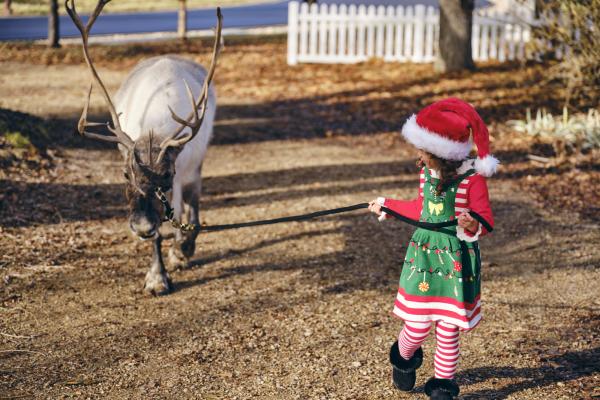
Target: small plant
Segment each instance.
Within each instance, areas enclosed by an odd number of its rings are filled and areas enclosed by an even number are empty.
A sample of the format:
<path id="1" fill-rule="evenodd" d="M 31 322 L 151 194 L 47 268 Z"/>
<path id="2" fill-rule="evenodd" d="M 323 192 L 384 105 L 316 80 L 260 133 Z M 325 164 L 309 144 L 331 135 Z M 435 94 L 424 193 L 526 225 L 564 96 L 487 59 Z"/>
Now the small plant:
<path id="1" fill-rule="evenodd" d="M 4 135 L 6 141 L 11 147 L 21 149 L 28 148 L 32 147 L 30 140 L 25 136 L 19 132 L 11 132 Z"/>
<path id="2" fill-rule="evenodd" d="M 525 120 L 514 120 L 508 121 L 508 125 L 512 127 L 515 131 L 528 134 L 537 138 L 541 141 L 552 144 L 555 154 L 559 159 L 563 159 L 570 153 L 575 153 L 579 154 L 585 151 L 600 148 L 600 112 L 595 109 L 590 109 L 587 114 L 582 113 L 569 115 L 567 108 L 565 107 L 561 116 L 555 117 L 544 109 L 538 109 L 535 119 L 532 117 L 531 110 L 527 108 Z"/>

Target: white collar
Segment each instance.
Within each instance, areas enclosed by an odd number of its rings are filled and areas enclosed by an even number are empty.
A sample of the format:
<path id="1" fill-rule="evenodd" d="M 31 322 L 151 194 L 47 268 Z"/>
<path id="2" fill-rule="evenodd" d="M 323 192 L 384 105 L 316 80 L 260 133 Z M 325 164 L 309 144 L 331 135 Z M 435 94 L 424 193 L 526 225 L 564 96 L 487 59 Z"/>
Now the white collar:
<path id="1" fill-rule="evenodd" d="M 436 179 L 440 177 L 439 176 L 436 170 L 430 169 L 429 168 L 429 173 L 431 177 Z"/>
<path id="2" fill-rule="evenodd" d="M 474 164 L 475 160 L 473 159 L 468 159 L 463 161 L 463 162 L 458 169 L 457 167 L 457 172 L 460 176 L 461 175 L 472 169 L 474 169 Z"/>

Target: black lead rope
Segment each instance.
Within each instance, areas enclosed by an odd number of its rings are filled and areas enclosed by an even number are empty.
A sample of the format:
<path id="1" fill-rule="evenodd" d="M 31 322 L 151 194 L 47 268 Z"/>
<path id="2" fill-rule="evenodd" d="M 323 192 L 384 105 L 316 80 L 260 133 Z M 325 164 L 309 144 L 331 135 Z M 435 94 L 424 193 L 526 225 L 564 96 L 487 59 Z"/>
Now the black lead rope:
<path id="1" fill-rule="evenodd" d="M 205 225 L 183 224 L 175 220 L 172 208 L 162 190 L 157 189 L 155 193 L 165 208 L 165 219 L 171 222 L 172 226 L 183 231 L 190 231 L 197 230 L 200 232 L 213 232 L 248 227 L 309 220 L 315 218 L 324 216 L 349 212 L 368 208 L 369 203 L 361 203 L 349 206 L 319 211 L 305 214 L 271 219 L 229 224 L 215 225 Z M 399 220 L 413 226 L 432 231 L 444 233 L 452 236 L 456 236 L 456 232 L 445 228 L 457 225 L 457 219 L 449 221 L 437 223 L 426 222 L 414 220 L 398 213 L 386 207 L 381 206 L 381 210 Z M 492 227 L 485 219 L 471 210 L 469 214 L 486 228 L 491 233 Z"/>
<path id="2" fill-rule="evenodd" d="M 247 222 L 230 224 L 216 225 L 200 225 L 199 231 L 212 232 L 247 227 L 274 224 L 288 222 L 295 222 L 302 221 L 324 216 L 348 212 L 360 209 L 368 208 L 368 203 L 361 203 L 350 206 L 319 211 L 311 213 L 285 217 Z"/>
<path id="3" fill-rule="evenodd" d="M 368 208 L 369 203 L 360 203 L 354 205 L 292 216 L 263 220 L 239 223 L 216 225 L 203 225 L 199 227 L 199 232 L 213 232 L 255 226 L 276 224 L 278 223 L 303 221 L 319 217 L 353 211 Z M 381 206 L 381 210 L 401 221 L 416 227 L 432 231 L 444 233 L 452 236 L 456 236 L 456 232 L 445 228 L 457 225 L 457 220 L 453 220 L 439 223 L 417 221 L 402 215 L 386 207 Z M 468 213 L 485 226 L 488 231 L 491 231 L 489 224 L 478 214 L 473 211 Z"/>
<path id="4" fill-rule="evenodd" d="M 432 231 L 444 233 L 452 236 L 456 236 L 456 232 L 444 228 L 457 225 L 457 220 L 453 220 L 444 222 L 436 223 L 417 221 L 402 215 L 386 207 L 382 206 L 381 209 L 383 211 L 397 219 L 416 227 Z"/>

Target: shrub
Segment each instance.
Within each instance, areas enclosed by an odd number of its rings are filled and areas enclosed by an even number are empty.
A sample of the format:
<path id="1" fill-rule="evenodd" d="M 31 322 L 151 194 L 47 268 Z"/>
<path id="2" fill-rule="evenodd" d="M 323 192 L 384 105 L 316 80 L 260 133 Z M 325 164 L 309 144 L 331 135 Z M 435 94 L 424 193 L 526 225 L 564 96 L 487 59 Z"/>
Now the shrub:
<path id="1" fill-rule="evenodd" d="M 550 80 L 557 80 L 563 83 L 565 90 L 564 97 L 567 105 L 575 100 L 583 103 L 594 104 L 600 94 L 600 0 L 560 0 L 556 1 L 538 2 L 541 13 L 541 22 L 533 30 L 533 35 L 537 40 L 532 41 L 533 50 L 543 57 L 558 58 L 560 62 L 548 70 Z"/>

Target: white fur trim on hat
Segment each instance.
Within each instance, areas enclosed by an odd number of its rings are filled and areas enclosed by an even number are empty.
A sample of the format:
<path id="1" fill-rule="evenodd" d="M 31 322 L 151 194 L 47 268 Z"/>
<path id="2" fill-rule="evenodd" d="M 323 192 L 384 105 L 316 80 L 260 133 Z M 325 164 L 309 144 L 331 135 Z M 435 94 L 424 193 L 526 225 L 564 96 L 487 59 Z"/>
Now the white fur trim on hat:
<path id="1" fill-rule="evenodd" d="M 414 146 L 444 159 L 451 160 L 462 160 L 467 157 L 472 147 L 472 142 L 470 138 L 468 142 L 460 142 L 449 139 L 418 125 L 416 119 L 416 115 L 413 114 L 404 125 L 402 129 L 402 134 L 405 139 Z"/>
<path id="2" fill-rule="evenodd" d="M 489 177 L 493 175 L 497 170 L 499 164 L 500 164 L 499 160 L 492 156 L 488 154 L 483 158 L 477 158 L 474 163 L 475 170 L 482 176 Z"/>

